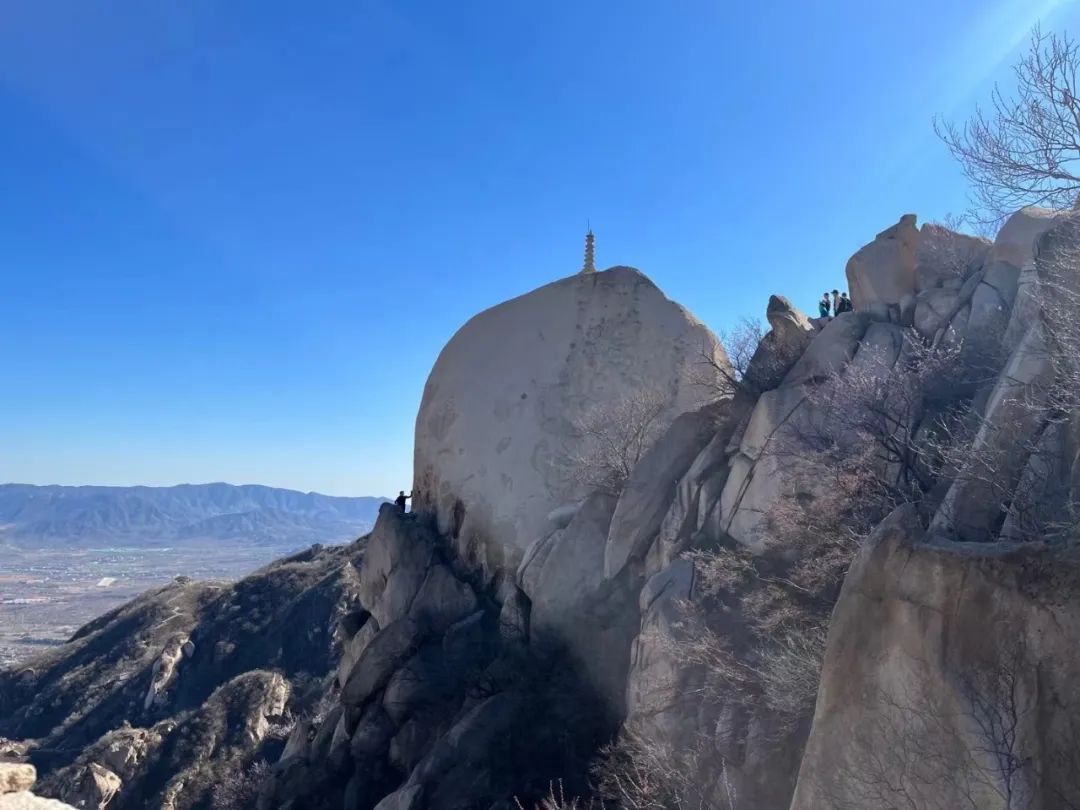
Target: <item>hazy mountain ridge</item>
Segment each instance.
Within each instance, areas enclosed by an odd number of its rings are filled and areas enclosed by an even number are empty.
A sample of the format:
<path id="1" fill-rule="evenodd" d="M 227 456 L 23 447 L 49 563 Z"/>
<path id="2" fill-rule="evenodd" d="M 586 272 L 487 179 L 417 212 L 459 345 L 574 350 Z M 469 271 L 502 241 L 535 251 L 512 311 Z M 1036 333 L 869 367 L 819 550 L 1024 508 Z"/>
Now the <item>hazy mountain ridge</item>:
<path id="1" fill-rule="evenodd" d="M 257 485 L 210 484 L 182 484 L 174 487 L 39 486 L 20 484 L 0 484 L 0 540 L 21 545 L 55 545 L 121 541 L 148 544 L 185 540 L 241 540 L 256 544 L 328 542 L 349 540 L 370 529 L 383 498 L 330 496 Z"/>

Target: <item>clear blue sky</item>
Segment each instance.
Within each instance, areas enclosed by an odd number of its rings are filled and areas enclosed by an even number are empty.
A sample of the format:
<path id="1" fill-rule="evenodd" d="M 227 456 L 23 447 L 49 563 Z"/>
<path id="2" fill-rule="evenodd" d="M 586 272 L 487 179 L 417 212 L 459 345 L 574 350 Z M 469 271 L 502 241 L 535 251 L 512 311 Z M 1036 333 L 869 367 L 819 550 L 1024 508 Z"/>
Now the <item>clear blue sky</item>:
<path id="1" fill-rule="evenodd" d="M 860 0 L 761 2 L 626 0 L 359 0 L 301 3 L 272 0 L 111 0 L 3 0 L 0 43 L 0 480 L 40 483 L 169 484 L 184 481 L 255 482 L 339 494 L 387 494 L 410 482 L 413 420 L 426 376 L 445 340 L 474 312 L 579 269 L 586 218 L 597 232 L 599 265 L 634 264 L 718 331 L 745 315 L 759 315 L 774 291 L 811 310 L 821 290 L 842 284 L 846 257 L 906 211 L 928 220 L 965 207 L 965 183 L 929 127 L 934 112 L 963 116 L 1003 72 L 1033 23 L 1076 31 L 1080 13 L 1072 0 L 911 0 L 899 10 Z"/>

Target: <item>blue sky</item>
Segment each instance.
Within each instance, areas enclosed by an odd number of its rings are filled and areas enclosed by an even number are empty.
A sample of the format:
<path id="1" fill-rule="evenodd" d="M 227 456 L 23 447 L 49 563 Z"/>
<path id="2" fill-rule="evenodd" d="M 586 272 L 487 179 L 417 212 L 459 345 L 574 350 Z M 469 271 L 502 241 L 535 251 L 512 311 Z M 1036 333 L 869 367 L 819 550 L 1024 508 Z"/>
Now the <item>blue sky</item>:
<path id="1" fill-rule="evenodd" d="M 809 311 L 821 290 L 841 285 L 847 256 L 907 211 L 929 220 L 965 208 L 966 184 L 930 128 L 935 112 L 961 118 L 1006 70 L 1033 23 L 1076 32 L 1080 11 L 1073 0 L 912 0 L 900 11 L 859 0 L 760 2 L 600 0 L 356 0 L 299 4 L 274 0 L 187 0 L 177 3 L 4 0 L 0 33 L 0 331 L 0 481 L 165 485 L 185 481 L 255 482 L 337 494 L 386 494 L 410 482 L 413 420 L 427 373 L 446 340 L 474 312 L 579 269 L 585 220 L 593 222 L 600 265 L 633 264 L 718 331 L 746 315 L 761 315 L 769 293 L 784 293 Z"/>

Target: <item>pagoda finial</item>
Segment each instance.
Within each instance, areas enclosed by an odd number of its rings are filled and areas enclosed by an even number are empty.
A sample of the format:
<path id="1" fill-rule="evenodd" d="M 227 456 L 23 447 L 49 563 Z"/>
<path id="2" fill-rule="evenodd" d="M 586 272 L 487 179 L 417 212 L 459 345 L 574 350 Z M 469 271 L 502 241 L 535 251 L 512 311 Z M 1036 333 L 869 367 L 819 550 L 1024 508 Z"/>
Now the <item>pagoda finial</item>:
<path id="1" fill-rule="evenodd" d="M 591 225 L 589 225 L 585 241 L 585 246 L 584 263 L 581 272 L 583 274 L 596 273 L 595 258 L 595 237 L 591 229 Z"/>

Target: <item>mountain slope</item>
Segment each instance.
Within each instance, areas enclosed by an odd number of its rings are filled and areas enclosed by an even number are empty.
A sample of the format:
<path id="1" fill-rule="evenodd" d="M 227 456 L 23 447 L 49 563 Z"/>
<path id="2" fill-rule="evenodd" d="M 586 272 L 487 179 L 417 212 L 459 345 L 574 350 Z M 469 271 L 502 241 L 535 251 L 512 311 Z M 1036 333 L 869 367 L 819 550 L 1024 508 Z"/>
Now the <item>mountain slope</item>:
<path id="1" fill-rule="evenodd" d="M 165 487 L 79 487 L 0 484 L 0 541 L 25 547 L 86 544 L 99 542 L 149 544 L 189 540 L 240 540 L 254 544 L 306 545 L 315 542 L 337 542 L 354 539 L 371 527 L 382 499 L 373 497 L 336 497 L 256 485 L 237 486 L 221 483 Z"/>
<path id="2" fill-rule="evenodd" d="M 310 549 L 274 563 L 236 583 L 176 581 L 144 595 L 82 627 L 64 647 L 47 651 L 23 668 L 0 671 L 0 756 L 30 757 L 43 776 L 38 791 L 83 807 L 108 805 L 113 810 L 149 807 L 219 807 L 213 794 L 229 775 L 239 777 L 251 763 L 277 758 L 292 718 L 310 715 L 341 652 L 335 630 L 355 605 L 364 542 Z M 100 787 L 107 780 L 117 787 L 107 800 Z"/>

